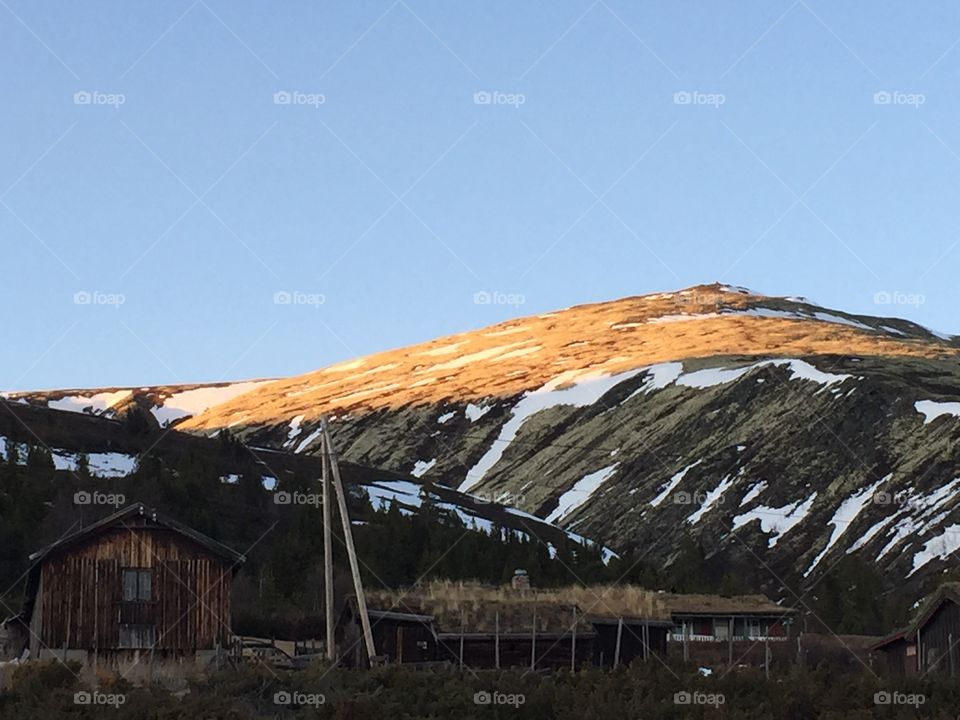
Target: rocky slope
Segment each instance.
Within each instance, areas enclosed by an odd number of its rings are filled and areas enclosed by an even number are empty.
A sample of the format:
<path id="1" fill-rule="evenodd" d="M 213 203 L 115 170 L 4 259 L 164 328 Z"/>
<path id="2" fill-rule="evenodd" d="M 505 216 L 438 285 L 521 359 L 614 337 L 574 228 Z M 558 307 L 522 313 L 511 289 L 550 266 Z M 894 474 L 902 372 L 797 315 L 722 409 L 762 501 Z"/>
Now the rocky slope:
<path id="1" fill-rule="evenodd" d="M 773 577 L 800 582 L 813 581 L 846 553 L 858 552 L 894 577 L 915 581 L 951 563 L 960 544 L 960 372 L 957 342 L 909 322 L 829 311 L 801 299 L 765 297 L 737 288 L 716 285 L 567 309 L 359 359 L 306 375 L 278 381 L 186 420 L 184 428 L 205 434 L 226 426 L 255 443 L 308 454 L 315 449 L 319 415 L 332 414 L 336 440 L 347 459 L 412 473 L 468 492 L 498 495 L 521 509 L 616 547 L 642 548 L 658 564 L 670 564 L 683 536 L 692 535 L 717 562 L 739 562 L 762 567 Z"/>
<path id="2" fill-rule="evenodd" d="M 251 444 L 308 455 L 318 450 L 319 417 L 330 414 L 336 442 L 346 460 L 414 475 L 468 493 L 497 497 L 524 511 L 617 548 L 641 549 L 657 565 L 671 564 L 685 537 L 697 539 L 713 563 L 758 568 L 777 583 L 810 584 L 848 552 L 875 562 L 895 582 L 913 583 L 955 562 L 960 540 L 960 355 L 957 341 L 903 320 L 852 315 L 825 309 L 802 299 L 761 296 L 739 288 L 711 285 L 566 309 L 353 360 L 330 368 L 260 386 L 183 420 L 179 428 L 205 435 L 227 428 Z"/>

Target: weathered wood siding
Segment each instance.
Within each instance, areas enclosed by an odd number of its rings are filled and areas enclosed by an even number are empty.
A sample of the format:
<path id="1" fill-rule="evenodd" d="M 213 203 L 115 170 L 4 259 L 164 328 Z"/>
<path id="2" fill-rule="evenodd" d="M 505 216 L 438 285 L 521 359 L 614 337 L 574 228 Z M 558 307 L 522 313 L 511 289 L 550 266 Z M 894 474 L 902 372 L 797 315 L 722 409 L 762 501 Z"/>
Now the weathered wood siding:
<path id="1" fill-rule="evenodd" d="M 37 632 L 43 645 L 50 649 L 114 650 L 120 648 L 120 624 L 154 625 L 157 650 L 195 651 L 214 648 L 217 643 L 226 644 L 229 637 L 232 579 L 231 564 L 181 536 L 142 517 L 126 523 L 126 527 L 111 528 L 84 543 L 44 560 L 41 572 Z M 150 601 L 123 602 L 121 573 L 124 568 L 153 569 L 152 594 Z"/>
<path id="2" fill-rule="evenodd" d="M 920 629 L 919 644 L 922 650 L 922 665 L 925 672 L 960 675 L 960 650 L 957 646 L 960 642 L 960 605 L 948 599 L 943 602 Z"/>

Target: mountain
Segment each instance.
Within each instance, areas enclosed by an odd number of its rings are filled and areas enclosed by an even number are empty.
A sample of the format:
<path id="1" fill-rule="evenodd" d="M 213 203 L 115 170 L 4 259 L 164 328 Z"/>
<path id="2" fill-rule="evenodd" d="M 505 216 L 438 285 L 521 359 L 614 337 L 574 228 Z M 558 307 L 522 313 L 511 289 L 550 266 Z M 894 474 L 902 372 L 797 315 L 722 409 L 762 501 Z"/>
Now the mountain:
<path id="1" fill-rule="evenodd" d="M 15 402 L 71 412 L 78 412 L 110 418 L 120 418 L 135 407 L 145 411 L 145 417 L 152 418 L 156 427 L 172 427 L 183 420 L 271 382 L 271 380 L 251 380 L 253 381 L 138 387 L 121 387 L 99 388 L 95 390 L 71 389 L 0 393 L 0 397 Z"/>
<path id="2" fill-rule="evenodd" d="M 909 588 L 942 571 L 960 545 L 960 342 L 902 319 L 864 316 L 826 309 L 804 299 L 765 296 L 740 288 L 716 284 L 565 309 L 352 360 L 318 371 L 265 384 L 181 420 L 178 430 L 209 435 L 227 428 L 250 445 L 306 455 L 318 452 L 320 416 L 329 414 L 340 455 L 353 462 L 403 473 L 482 498 L 496 497 L 515 508 L 663 567 L 684 561 L 682 548 L 699 547 L 708 566 L 756 574 L 773 586 L 808 587 L 849 553 L 879 568 L 891 587 Z"/>

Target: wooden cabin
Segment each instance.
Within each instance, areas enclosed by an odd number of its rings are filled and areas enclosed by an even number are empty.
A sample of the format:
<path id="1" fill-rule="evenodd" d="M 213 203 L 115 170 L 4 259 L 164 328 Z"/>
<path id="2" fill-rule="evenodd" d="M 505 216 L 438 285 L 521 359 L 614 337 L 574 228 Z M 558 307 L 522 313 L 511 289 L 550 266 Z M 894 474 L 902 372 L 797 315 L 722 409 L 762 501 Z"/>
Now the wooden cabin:
<path id="1" fill-rule="evenodd" d="M 33 563 L 29 571 L 24 605 L 19 619 L 29 631 L 29 657 L 35 659 L 55 657 L 96 666 L 127 666 L 148 661 L 208 661 L 231 641 L 231 581 L 245 557 L 218 542 L 139 503 L 127 507 L 60 540 L 30 556 Z"/>
<path id="2" fill-rule="evenodd" d="M 585 588 L 535 589 L 513 586 L 494 587 L 473 583 L 432 582 L 401 592 L 367 591 L 369 607 L 394 607 L 431 617 L 437 639 L 437 658 L 452 665 L 479 668 L 515 667 L 538 670 L 575 668 L 591 664 L 609 667 L 665 653 L 668 631 L 672 624 L 668 617 L 650 617 L 649 592 L 628 588 Z"/>
<path id="3" fill-rule="evenodd" d="M 653 654 L 665 656 L 667 652 L 668 635 L 673 626 L 672 620 L 616 616 L 598 617 L 589 618 L 595 632 L 593 656 L 593 664 L 599 667 L 612 667 L 630 663 L 637 659 L 646 660 Z"/>
<path id="4" fill-rule="evenodd" d="M 406 612 L 399 608 L 382 609 L 367 607 L 376 654 L 375 663 L 400 663 L 427 664 L 438 660 L 438 639 L 433 626 L 433 616 Z M 363 667 L 369 664 L 359 615 L 355 598 L 350 598 L 345 604 L 336 628 L 335 635 L 339 656 L 344 665 L 351 667 Z"/>
<path id="5" fill-rule="evenodd" d="M 922 675 L 939 674 L 954 677 L 960 675 L 960 583 L 954 582 L 942 585 L 925 601 L 909 626 L 888 636 L 875 645 L 871 650 L 883 670 L 892 675 Z"/>

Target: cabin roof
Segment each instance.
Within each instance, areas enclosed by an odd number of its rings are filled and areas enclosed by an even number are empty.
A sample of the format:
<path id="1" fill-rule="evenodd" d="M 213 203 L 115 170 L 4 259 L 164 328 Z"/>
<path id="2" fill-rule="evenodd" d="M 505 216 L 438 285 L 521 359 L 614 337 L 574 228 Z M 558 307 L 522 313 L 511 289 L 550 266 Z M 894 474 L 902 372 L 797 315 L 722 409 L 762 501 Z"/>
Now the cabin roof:
<path id="1" fill-rule="evenodd" d="M 472 633 L 493 633 L 498 624 L 501 633 L 530 633 L 536 611 L 538 633 L 570 632 L 576 618 L 577 632 L 588 632 L 595 626 L 617 621 L 621 617 L 629 624 L 670 627 L 675 615 L 730 616 L 734 615 L 777 617 L 789 616 L 797 612 L 791 608 L 784 608 L 762 595 L 731 597 L 704 595 L 677 595 L 657 592 L 634 586 L 574 586 L 558 588 L 518 590 L 507 586 L 493 586 L 472 582 L 434 581 L 400 591 L 367 590 L 366 595 L 370 608 L 387 608 L 433 616 L 439 633 L 459 632 L 461 625 Z"/>
<path id="2" fill-rule="evenodd" d="M 246 560 L 244 556 L 223 544 L 139 502 L 130 505 L 98 521 L 60 539 L 29 556 L 29 560 L 34 563 L 39 563 L 52 554 L 65 550 L 95 536 L 102 531 L 120 524 L 135 517 L 146 517 L 155 523 L 189 539 L 212 553 L 233 563 L 240 564 Z"/>
<path id="3" fill-rule="evenodd" d="M 945 602 L 950 601 L 960 606 L 960 582 L 949 582 L 941 585 L 923 602 L 913 620 L 904 631 L 904 636 L 915 636 L 919 629 L 925 625 L 937 609 Z"/>

